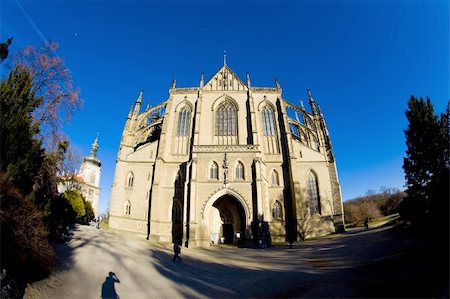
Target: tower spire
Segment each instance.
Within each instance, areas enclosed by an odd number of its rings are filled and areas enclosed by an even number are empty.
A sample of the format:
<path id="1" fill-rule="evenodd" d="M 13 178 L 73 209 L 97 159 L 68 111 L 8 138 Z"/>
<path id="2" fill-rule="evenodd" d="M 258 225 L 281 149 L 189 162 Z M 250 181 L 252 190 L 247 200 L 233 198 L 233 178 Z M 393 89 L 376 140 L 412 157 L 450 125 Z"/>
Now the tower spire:
<path id="1" fill-rule="evenodd" d="M 143 89 L 141 89 L 139 93 L 138 100 L 137 98 L 136 103 L 134 109 L 134 113 L 132 114 L 139 114 L 142 101 L 143 95 Z"/>
<path id="2" fill-rule="evenodd" d="M 98 148 L 99 147 L 98 140 L 99 132 L 97 132 L 96 140 L 95 138 L 93 145 L 92 143 L 91 151 L 90 155 L 91 157 L 96 159 L 97 158 L 97 154 Z"/>
<path id="3" fill-rule="evenodd" d="M 200 88 L 203 88 L 204 86 L 204 74 L 202 71 L 200 81 Z"/>
<path id="4" fill-rule="evenodd" d="M 226 60 L 226 50 L 224 50 L 224 56 L 223 60 L 224 62 L 223 63 L 225 67 L 227 65 Z"/>
<path id="5" fill-rule="evenodd" d="M 310 89 L 308 88 L 307 90 L 310 104 L 313 115 L 317 115 L 318 114 L 316 104 L 313 97 Z"/>

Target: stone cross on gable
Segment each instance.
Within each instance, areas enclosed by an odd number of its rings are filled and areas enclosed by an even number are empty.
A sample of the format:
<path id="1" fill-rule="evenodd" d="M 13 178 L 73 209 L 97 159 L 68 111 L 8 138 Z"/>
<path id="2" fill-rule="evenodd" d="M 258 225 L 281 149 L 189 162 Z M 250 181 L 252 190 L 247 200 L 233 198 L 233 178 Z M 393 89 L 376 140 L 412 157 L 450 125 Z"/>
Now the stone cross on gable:
<path id="1" fill-rule="evenodd" d="M 224 156 L 223 165 L 222 165 L 224 172 L 224 185 L 227 185 L 228 181 L 228 162 L 227 153 L 225 153 Z"/>

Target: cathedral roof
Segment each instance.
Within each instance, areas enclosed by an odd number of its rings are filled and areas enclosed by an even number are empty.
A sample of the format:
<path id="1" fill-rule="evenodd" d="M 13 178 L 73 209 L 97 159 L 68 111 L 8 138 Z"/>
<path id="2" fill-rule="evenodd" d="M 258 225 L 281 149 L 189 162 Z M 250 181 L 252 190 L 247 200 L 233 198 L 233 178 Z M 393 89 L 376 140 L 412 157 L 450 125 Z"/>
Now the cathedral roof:
<path id="1" fill-rule="evenodd" d="M 229 66 L 225 63 L 211 78 L 204 86 L 204 90 L 248 90 L 247 86 L 243 82 Z"/>

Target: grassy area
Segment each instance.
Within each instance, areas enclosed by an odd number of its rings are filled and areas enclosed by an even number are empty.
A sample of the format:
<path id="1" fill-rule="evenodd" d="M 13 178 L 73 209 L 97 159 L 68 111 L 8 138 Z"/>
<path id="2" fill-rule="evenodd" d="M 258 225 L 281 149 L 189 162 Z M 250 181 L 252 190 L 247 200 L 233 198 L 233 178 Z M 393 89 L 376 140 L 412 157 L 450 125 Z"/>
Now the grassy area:
<path id="1" fill-rule="evenodd" d="M 393 221 L 401 217 L 400 216 L 398 213 L 396 213 L 391 215 L 390 215 L 374 219 L 371 219 L 369 222 L 369 226 L 374 226 L 384 222 L 388 222 Z M 351 223 L 347 223 L 346 226 L 348 228 L 359 227 L 363 227 L 364 225 L 364 221 L 358 221 L 360 222 Z"/>
<path id="2" fill-rule="evenodd" d="M 397 213 L 390 215 L 379 218 L 372 220 L 369 222 L 369 226 L 372 225 L 377 225 L 383 222 L 387 222 L 395 220 L 399 218 L 401 216 Z"/>

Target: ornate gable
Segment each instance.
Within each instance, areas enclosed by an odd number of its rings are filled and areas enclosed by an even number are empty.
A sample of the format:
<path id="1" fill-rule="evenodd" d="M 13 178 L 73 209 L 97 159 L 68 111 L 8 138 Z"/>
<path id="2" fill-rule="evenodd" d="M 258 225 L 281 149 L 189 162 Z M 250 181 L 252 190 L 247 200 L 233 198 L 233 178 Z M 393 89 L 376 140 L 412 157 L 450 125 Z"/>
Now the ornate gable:
<path id="1" fill-rule="evenodd" d="M 211 79 L 204 85 L 203 90 L 212 91 L 240 91 L 247 90 L 247 87 L 235 73 L 225 64 L 215 75 L 213 75 Z"/>

